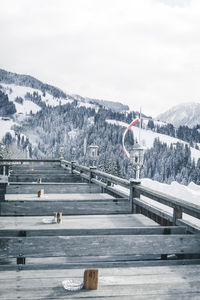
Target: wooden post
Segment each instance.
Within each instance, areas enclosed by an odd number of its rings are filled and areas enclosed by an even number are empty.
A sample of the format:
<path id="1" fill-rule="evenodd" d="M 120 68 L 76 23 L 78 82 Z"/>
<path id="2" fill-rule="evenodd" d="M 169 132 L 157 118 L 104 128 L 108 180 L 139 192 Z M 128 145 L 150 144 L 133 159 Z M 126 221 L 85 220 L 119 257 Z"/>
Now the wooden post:
<path id="1" fill-rule="evenodd" d="M 84 275 L 84 288 L 87 290 L 96 290 L 98 286 L 98 269 L 88 269 L 90 270 L 85 270 Z"/>
<path id="2" fill-rule="evenodd" d="M 112 185 L 111 181 L 107 180 L 107 186 L 111 186 Z"/>
<path id="3" fill-rule="evenodd" d="M 136 180 L 132 179 L 130 179 L 130 192 L 129 201 L 130 203 L 131 213 L 135 214 L 137 213 L 136 209 L 136 205 L 134 203 L 134 198 L 140 198 L 140 193 L 141 192 L 137 191 L 136 186 L 141 184 L 141 181 Z"/>
<path id="4" fill-rule="evenodd" d="M 182 217 L 182 210 L 180 206 L 175 206 L 173 210 L 173 225 L 175 226 L 176 225 L 176 221 L 177 219 L 181 219 Z"/>
<path id="5" fill-rule="evenodd" d="M 73 161 L 71 163 L 71 173 L 72 175 L 75 168 L 76 163 L 77 162 Z"/>
<path id="6" fill-rule="evenodd" d="M 8 166 L 8 176 L 10 176 L 11 170 L 10 166 Z"/>
<path id="7" fill-rule="evenodd" d="M 91 183 L 92 178 L 96 177 L 93 175 L 93 171 L 97 169 L 96 167 L 90 167 L 89 179 L 89 183 Z"/>
<path id="8" fill-rule="evenodd" d="M 8 183 L 5 182 L 1 182 L 0 185 L 0 202 L 5 201 L 6 188 Z"/>

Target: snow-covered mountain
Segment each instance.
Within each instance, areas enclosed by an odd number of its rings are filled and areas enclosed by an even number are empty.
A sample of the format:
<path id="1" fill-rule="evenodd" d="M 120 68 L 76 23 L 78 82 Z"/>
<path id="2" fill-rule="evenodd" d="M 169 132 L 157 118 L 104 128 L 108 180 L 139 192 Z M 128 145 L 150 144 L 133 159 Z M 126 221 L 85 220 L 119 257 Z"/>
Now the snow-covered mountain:
<path id="1" fill-rule="evenodd" d="M 55 106 L 62 105 L 75 100 L 79 102 L 81 106 L 92 107 L 96 108 L 102 106 L 107 109 L 111 109 L 118 112 L 129 110 L 128 106 L 118 102 L 102 100 L 85 97 L 78 95 L 72 95 L 63 91 L 56 87 L 46 84 L 35 78 L 31 76 L 27 75 L 23 75 L 10 72 L 0 69 L 0 89 L 8 95 L 10 101 L 13 101 L 16 107 L 17 113 L 25 114 L 29 114 L 30 112 L 35 113 L 41 109 L 44 105 L 51 106 Z M 30 101 L 37 105 L 34 105 L 26 101 Z M 23 105 L 21 105 L 20 101 L 24 101 Z"/>
<path id="2" fill-rule="evenodd" d="M 102 170 L 117 176 L 130 177 L 133 171 L 130 166 L 128 158 L 124 155 L 122 147 L 122 137 L 125 129 L 132 120 L 138 116 L 138 112 L 131 112 L 126 110 L 126 106 L 114 102 L 85 98 L 78 95 L 70 95 L 52 86 L 43 83 L 32 77 L 24 75 L 19 75 L 0 70 L 0 139 L 8 149 L 12 146 L 21 151 L 25 156 L 39 158 L 58 158 L 60 146 L 65 150 L 63 154 L 66 159 L 71 159 L 70 150 L 73 145 L 78 148 L 76 159 L 82 164 L 90 165 L 89 152 L 84 149 L 95 142 L 99 147 L 99 153 L 98 164 Z M 192 181 L 200 185 L 200 136 L 199 127 L 193 128 L 175 128 L 170 124 L 142 115 L 142 128 L 140 132 L 138 127 L 134 125 L 133 136 L 130 131 L 126 138 L 126 145 L 129 152 L 135 142 L 139 141 L 146 149 L 144 157 L 145 162 L 141 172 L 141 176 L 168 183 L 176 180 L 180 183 L 187 184 Z M 194 117 L 197 108 L 190 113 Z"/>
<path id="3" fill-rule="evenodd" d="M 173 124 L 175 127 L 184 126 L 193 127 L 200 123 L 200 103 L 196 103 L 195 102 L 191 103 L 186 103 L 178 105 L 173 107 L 169 110 L 157 116 L 158 120 Z"/>
<path id="4" fill-rule="evenodd" d="M 7 70 L 0 69 L 0 93 L 2 93 L 8 97 L 7 102 L 13 103 L 12 110 L 7 106 L 6 99 L 0 99 L 0 125 L 1 129 L 0 134 L 0 139 L 1 141 L 7 131 L 13 136 L 15 135 L 13 128 L 14 125 L 20 126 L 22 122 L 38 112 L 46 106 L 55 107 L 76 101 L 77 103 L 77 107 L 93 108 L 97 112 L 100 107 L 104 107 L 107 109 L 111 109 L 118 112 L 122 111 L 129 110 L 129 107 L 120 103 L 116 102 L 88 98 L 77 95 L 71 95 L 56 87 L 46 84 L 31 76 L 18 74 L 6 71 Z"/>

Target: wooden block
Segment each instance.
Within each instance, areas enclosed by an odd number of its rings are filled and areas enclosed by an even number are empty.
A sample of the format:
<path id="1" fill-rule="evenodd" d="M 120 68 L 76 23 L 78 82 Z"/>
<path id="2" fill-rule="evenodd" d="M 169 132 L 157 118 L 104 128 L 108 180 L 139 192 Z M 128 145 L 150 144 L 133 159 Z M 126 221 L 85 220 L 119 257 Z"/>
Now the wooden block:
<path id="1" fill-rule="evenodd" d="M 38 197 L 42 197 L 40 196 L 44 195 L 44 189 L 42 189 L 38 191 Z"/>
<path id="2" fill-rule="evenodd" d="M 96 290 L 98 286 L 98 269 L 87 269 L 89 270 L 85 270 L 84 275 L 84 289 L 91 290 Z"/>
<path id="3" fill-rule="evenodd" d="M 59 223 L 62 223 L 62 212 L 56 212 L 56 216 L 55 219 L 56 217 L 56 221 L 59 225 Z"/>

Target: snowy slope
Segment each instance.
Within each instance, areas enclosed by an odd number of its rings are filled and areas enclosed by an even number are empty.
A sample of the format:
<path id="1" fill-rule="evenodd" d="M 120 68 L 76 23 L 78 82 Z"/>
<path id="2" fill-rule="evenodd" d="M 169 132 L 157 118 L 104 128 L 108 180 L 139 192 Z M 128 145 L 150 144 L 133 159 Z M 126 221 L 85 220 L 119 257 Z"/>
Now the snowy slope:
<path id="1" fill-rule="evenodd" d="M 99 109 L 99 106 L 96 105 L 91 103 L 85 102 L 78 102 L 78 106 L 77 104 L 78 107 L 83 107 L 88 108 L 95 109 L 96 114 L 97 113 Z"/>
<path id="2" fill-rule="evenodd" d="M 29 100 L 25 100 L 25 96 L 27 92 L 28 93 L 32 94 L 36 91 L 40 97 L 41 95 L 41 100 L 47 104 L 45 105 L 53 106 L 53 107 L 57 106 L 61 104 L 62 105 L 73 102 L 71 101 L 73 100 L 68 100 L 61 98 L 56 98 L 54 97 L 50 94 L 46 92 L 45 96 L 43 96 L 43 94 L 40 90 L 31 88 L 30 87 L 20 86 L 13 84 L 7 84 L 1 83 L 2 88 L 3 86 L 3 91 L 8 95 L 9 99 L 9 101 L 13 101 L 14 102 L 16 107 L 17 113 L 28 114 L 32 111 L 33 115 L 34 114 L 40 110 L 41 110 L 41 107 Z M 20 97 L 24 100 L 23 104 L 16 103 L 15 101 L 16 97 Z"/>
<path id="3" fill-rule="evenodd" d="M 132 127 L 133 133 L 135 139 L 136 137 L 139 142 L 139 135 L 140 137 L 140 144 L 145 148 L 149 148 L 153 147 L 153 143 L 155 138 L 159 138 L 160 141 L 170 146 L 170 144 L 177 143 L 177 142 L 189 145 L 188 143 L 176 138 L 166 135 L 154 132 L 150 130 L 141 129 L 141 134 L 138 127 Z M 191 155 L 195 160 L 196 162 L 200 157 L 200 151 L 194 148 L 190 147 L 191 151 Z M 112 120 L 106 120 L 108 123 L 124 127 L 127 127 L 128 125 L 129 124 L 120 121 Z"/>
<path id="4" fill-rule="evenodd" d="M 187 103 L 181 104 L 171 108 L 171 109 L 157 116 L 157 119 L 161 121 L 166 121 L 164 122 L 170 123 L 177 127 L 185 125 L 192 128 L 193 127 L 200 123 L 200 103 L 196 103 L 192 102 L 194 103 Z"/>

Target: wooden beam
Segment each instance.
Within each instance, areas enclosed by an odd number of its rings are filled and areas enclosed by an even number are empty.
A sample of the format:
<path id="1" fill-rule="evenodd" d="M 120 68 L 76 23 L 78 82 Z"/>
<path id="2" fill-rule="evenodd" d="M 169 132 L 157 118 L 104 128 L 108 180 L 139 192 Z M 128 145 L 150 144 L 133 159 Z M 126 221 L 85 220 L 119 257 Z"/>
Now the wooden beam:
<path id="1" fill-rule="evenodd" d="M 200 254 L 200 235 L 130 235 L 126 236 L 118 235 L 111 235 L 109 236 L 83 236 L 41 237 L 27 237 L 23 238 L 7 237 L 2 237 L 0 240 L 0 257 L 4 258 L 9 257 L 16 257 L 20 254 L 24 257 L 56 257 L 63 256 L 70 257 L 93 256 L 132 255 L 181 254 Z"/>

